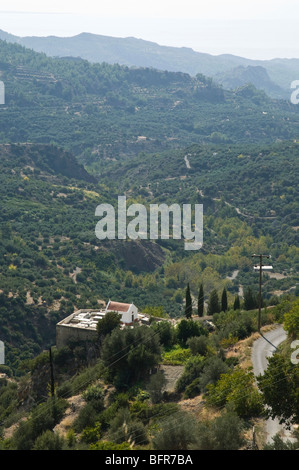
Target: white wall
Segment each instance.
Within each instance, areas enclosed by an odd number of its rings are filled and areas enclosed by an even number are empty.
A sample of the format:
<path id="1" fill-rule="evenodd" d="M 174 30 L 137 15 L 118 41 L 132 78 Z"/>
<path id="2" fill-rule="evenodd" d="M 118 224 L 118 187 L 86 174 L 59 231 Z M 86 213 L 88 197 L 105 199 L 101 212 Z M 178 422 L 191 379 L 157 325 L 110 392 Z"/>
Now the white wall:
<path id="1" fill-rule="evenodd" d="M 122 322 L 125 323 L 131 323 L 138 318 L 138 311 L 136 306 L 134 305 L 130 305 L 128 312 L 117 312 L 120 313 L 122 316 Z"/>

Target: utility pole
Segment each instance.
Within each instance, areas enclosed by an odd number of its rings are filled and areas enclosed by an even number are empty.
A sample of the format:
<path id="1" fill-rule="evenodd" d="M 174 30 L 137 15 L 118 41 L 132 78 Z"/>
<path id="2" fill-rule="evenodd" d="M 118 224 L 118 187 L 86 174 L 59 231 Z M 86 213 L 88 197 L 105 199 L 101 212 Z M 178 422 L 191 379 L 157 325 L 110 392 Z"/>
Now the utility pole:
<path id="1" fill-rule="evenodd" d="M 263 269 L 272 269 L 272 266 L 263 266 L 263 258 L 271 258 L 271 255 L 255 254 L 253 254 L 252 257 L 256 257 L 259 258 L 259 264 L 258 266 L 254 266 L 254 269 L 259 270 L 259 304 L 258 323 L 258 330 L 260 333 L 261 323 L 261 314 L 262 294 L 262 273 Z"/>

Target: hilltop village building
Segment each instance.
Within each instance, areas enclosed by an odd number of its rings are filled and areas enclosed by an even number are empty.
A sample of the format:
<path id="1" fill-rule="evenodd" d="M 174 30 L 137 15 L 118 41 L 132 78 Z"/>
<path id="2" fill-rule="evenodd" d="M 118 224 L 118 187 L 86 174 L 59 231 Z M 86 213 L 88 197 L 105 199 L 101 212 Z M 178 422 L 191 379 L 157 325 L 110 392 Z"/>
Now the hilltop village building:
<path id="1" fill-rule="evenodd" d="M 97 337 L 97 323 L 105 316 L 107 312 L 116 312 L 121 315 L 121 327 L 132 326 L 137 323 L 148 324 L 150 319 L 145 315 L 139 313 L 137 308 L 132 302 L 131 304 L 118 302 L 109 300 L 105 309 L 91 310 L 93 309 L 81 309 L 73 313 L 61 321 L 56 326 L 56 344 L 57 348 L 67 345 L 70 340 L 79 341 L 86 341 L 98 338 Z"/>

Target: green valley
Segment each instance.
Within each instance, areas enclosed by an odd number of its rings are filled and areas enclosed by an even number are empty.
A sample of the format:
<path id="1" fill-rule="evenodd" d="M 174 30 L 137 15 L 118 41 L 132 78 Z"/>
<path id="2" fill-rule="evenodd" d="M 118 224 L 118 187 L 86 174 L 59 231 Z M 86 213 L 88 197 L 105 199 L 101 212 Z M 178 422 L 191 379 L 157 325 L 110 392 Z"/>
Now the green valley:
<path id="1" fill-rule="evenodd" d="M 298 278 L 299 256 L 298 241 L 299 107 L 286 100 L 272 99 L 252 85 L 244 85 L 232 91 L 215 84 L 212 79 L 200 74 L 192 77 L 186 73 L 90 62 L 77 58 L 51 58 L 18 45 L 0 40 L 0 78 L 5 85 L 5 104 L 0 106 L 0 339 L 5 345 L 5 363 L 0 368 L 0 449 L 23 450 L 121 450 L 252 449 L 251 429 L 265 419 L 267 406 L 275 400 L 275 392 L 281 397 L 282 418 L 296 425 L 298 370 L 290 367 L 291 343 L 298 338 Z M 153 204 L 203 204 L 203 247 L 196 251 L 185 251 L 183 241 L 175 238 L 98 240 L 95 233 L 97 205 L 108 204 L 116 208 L 119 195 L 125 195 L 129 204 L 140 204 L 148 209 Z M 150 316 L 149 325 L 124 328 L 117 323 L 94 341 L 74 342 L 60 349 L 56 347 L 56 324 L 78 309 L 98 309 L 110 300 L 135 304 L 140 312 Z M 254 270 L 253 252 L 271 255 L 273 270 L 263 273 L 261 314 L 263 333 L 285 323 L 286 340 L 279 349 L 277 362 L 285 373 L 286 392 L 273 378 L 276 361 L 272 361 L 268 392 L 258 393 L 250 362 L 250 348 L 258 335 L 258 275 Z M 53 356 L 55 383 L 51 382 L 49 348 Z M 273 446 L 292 449 L 293 443 L 283 444 L 278 437 Z M 261 430 L 258 444 L 261 449 L 266 444 Z M 292 406 L 282 400 L 290 391 Z M 232 437 L 225 441 L 226 428 Z"/>

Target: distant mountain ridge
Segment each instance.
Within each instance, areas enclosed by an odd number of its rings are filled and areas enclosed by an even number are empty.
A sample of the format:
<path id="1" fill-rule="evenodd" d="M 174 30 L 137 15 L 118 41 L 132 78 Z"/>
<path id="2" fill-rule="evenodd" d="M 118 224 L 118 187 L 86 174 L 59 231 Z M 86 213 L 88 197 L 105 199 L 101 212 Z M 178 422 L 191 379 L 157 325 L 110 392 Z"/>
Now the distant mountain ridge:
<path id="1" fill-rule="evenodd" d="M 120 38 L 88 33 L 81 33 L 72 37 L 58 37 L 54 36 L 42 37 L 19 37 L 0 30 L 0 39 L 10 42 L 19 44 L 38 52 L 43 52 L 49 56 L 56 57 L 79 57 L 93 63 L 100 62 L 140 67 L 150 67 L 162 70 L 186 72 L 192 76 L 200 73 L 213 78 L 217 82 L 228 88 L 233 88 L 238 76 L 237 85 L 242 86 L 248 83 L 254 84 L 258 89 L 263 89 L 270 97 L 287 99 L 290 95 L 290 85 L 293 80 L 299 79 L 299 59 L 253 60 L 228 54 L 215 56 L 205 53 L 197 52 L 190 48 L 162 46 L 156 43 L 132 37 Z M 241 75 L 239 67 L 243 67 Z"/>
<path id="2" fill-rule="evenodd" d="M 269 75 L 265 67 L 258 66 L 247 65 L 249 66 L 239 66 L 227 72 L 217 74 L 214 79 L 214 80 L 222 85 L 226 89 L 231 89 L 233 90 L 243 86 L 246 84 L 250 83 L 256 87 L 257 89 L 261 89 L 274 98 L 281 98 L 285 96 L 287 98 L 289 94 L 288 90 L 285 94 L 283 89 L 270 79 Z"/>

